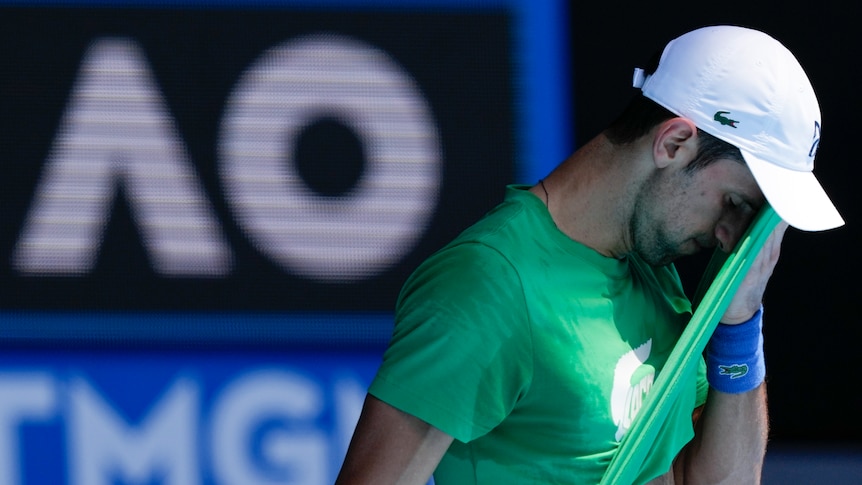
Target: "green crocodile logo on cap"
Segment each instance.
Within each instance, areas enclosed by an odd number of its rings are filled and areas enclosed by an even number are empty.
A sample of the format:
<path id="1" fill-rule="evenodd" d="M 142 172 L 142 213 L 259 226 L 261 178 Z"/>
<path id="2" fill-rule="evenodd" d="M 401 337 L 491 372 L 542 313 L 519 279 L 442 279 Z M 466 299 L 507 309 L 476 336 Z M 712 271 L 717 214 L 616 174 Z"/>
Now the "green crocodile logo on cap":
<path id="1" fill-rule="evenodd" d="M 728 375 L 732 379 L 740 378 L 748 374 L 749 368 L 747 364 L 735 364 L 733 365 L 719 365 L 720 375 Z"/>
<path id="2" fill-rule="evenodd" d="M 719 122 L 722 125 L 733 127 L 733 128 L 737 128 L 736 123 L 739 123 L 739 121 L 728 118 L 725 116 L 723 116 L 731 113 L 728 111 L 717 111 L 714 116 L 714 120 Z"/>

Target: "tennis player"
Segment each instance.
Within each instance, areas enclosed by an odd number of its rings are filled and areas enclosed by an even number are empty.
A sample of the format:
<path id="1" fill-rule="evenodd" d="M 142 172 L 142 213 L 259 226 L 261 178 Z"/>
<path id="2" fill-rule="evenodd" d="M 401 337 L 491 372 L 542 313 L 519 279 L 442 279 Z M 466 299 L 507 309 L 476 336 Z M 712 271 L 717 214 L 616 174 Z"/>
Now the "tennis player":
<path id="1" fill-rule="evenodd" d="M 624 113 L 606 130 L 579 149 L 536 186 L 509 186 L 504 202 L 421 265 L 407 281 L 398 300 L 394 335 L 369 392 L 337 484 L 424 484 L 433 475 L 437 484 L 598 484 L 656 378 L 677 341 L 692 312 L 672 261 L 711 247 L 731 251 L 760 208 L 768 202 L 783 220 L 767 241 L 722 318 L 696 371 L 684 377 L 684 386 L 638 475 L 637 483 L 758 484 L 768 435 L 761 303 L 787 224 L 805 231 L 827 230 L 844 223 L 812 172 L 820 137 L 821 116 L 813 88 L 798 61 L 782 44 L 763 32 L 732 26 L 717 26 L 695 30 L 669 42 L 654 66 L 635 70 L 634 85 L 641 90 Z"/>

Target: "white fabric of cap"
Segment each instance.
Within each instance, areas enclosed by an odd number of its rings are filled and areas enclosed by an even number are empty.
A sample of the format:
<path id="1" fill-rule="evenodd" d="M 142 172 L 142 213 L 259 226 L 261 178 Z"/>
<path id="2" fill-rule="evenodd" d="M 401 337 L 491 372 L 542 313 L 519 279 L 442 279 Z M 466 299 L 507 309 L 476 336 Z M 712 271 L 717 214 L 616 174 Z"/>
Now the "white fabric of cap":
<path id="1" fill-rule="evenodd" d="M 716 26 L 699 29 L 680 36 L 665 47 L 657 69 L 652 75 L 644 76 L 642 70 L 636 70 L 634 84 L 642 89 L 644 95 L 678 115 L 692 120 L 701 130 L 738 147 L 766 199 L 778 214 L 793 227 L 808 231 L 828 230 L 843 225 L 844 221 L 813 174 L 814 160 L 819 143 L 821 124 L 820 110 L 813 87 L 795 57 L 778 41 L 762 32 L 736 26 Z"/>

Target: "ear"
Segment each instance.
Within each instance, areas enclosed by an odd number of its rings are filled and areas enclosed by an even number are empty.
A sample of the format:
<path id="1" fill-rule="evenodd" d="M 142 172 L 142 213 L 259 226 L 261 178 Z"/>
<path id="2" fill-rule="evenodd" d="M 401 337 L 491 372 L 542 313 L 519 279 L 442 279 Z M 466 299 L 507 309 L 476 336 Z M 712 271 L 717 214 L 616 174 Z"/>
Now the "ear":
<path id="1" fill-rule="evenodd" d="M 684 167 L 693 160 L 697 152 L 697 129 L 694 123 L 687 118 L 675 117 L 662 122 L 656 130 L 653 142 L 653 157 L 657 168 L 664 168 L 673 164 Z"/>

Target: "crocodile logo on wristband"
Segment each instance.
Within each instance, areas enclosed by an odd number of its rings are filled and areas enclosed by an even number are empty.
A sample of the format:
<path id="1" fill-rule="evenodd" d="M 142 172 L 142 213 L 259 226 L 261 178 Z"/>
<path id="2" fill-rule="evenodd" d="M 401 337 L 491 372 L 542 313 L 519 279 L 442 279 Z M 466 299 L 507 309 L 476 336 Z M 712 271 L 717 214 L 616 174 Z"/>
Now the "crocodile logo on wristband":
<path id="1" fill-rule="evenodd" d="M 748 364 L 736 364 L 732 365 L 719 365 L 720 375 L 727 375 L 732 379 L 736 379 L 744 376 L 748 374 L 749 368 Z"/>

